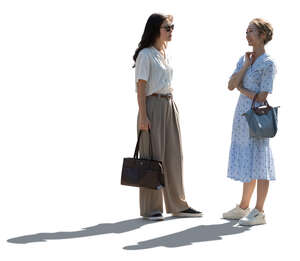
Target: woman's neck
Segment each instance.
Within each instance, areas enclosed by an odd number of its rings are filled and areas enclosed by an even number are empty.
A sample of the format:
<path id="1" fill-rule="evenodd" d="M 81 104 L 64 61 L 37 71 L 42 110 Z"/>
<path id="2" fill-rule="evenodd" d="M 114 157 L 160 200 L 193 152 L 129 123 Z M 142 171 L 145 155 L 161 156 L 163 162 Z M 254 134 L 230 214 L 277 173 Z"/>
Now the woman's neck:
<path id="1" fill-rule="evenodd" d="M 154 43 L 154 47 L 159 51 L 162 52 L 165 48 L 165 43 L 159 40 L 158 40 Z"/>
<path id="2" fill-rule="evenodd" d="M 265 53 L 265 51 L 264 46 L 253 46 L 253 51 L 255 55 L 255 59 L 256 58 Z"/>
<path id="3" fill-rule="evenodd" d="M 155 49 L 157 49 L 161 54 L 164 58 L 165 60 L 166 56 L 165 51 L 166 45 L 165 43 L 160 41 L 156 41 L 154 45 L 153 45 Z"/>

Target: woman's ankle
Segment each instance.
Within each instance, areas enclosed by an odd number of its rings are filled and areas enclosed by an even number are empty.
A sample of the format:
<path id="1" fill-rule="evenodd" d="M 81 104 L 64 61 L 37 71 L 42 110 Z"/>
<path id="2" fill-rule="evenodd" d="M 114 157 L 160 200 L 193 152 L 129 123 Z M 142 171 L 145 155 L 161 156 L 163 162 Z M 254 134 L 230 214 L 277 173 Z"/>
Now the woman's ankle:
<path id="1" fill-rule="evenodd" d="M 244 210 L 248 208 L 249 206 L 249 204 L 241 203 L 239 206 L 240 208 Z"/>
<path id="2" fill-rule="evenodd" d="M 263 207 L 257 206 L 255 206 L 255 210 L 256 209 L 260 212 L 264 212 Z"/>

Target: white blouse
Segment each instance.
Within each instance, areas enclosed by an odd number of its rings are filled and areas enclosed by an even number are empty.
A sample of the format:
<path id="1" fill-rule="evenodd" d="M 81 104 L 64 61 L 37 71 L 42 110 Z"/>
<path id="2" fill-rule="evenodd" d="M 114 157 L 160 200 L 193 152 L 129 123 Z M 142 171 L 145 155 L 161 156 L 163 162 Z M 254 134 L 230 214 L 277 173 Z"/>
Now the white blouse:
<path id="1" fill-rule="evenodd" d="M 137 83 L 139 79 L 147 81 L 146 88 L 146 97 L 154 93 L 166 94 L 172 92 L 171 83 L 173 73 L 173 69 L 171 67 L 169 63 L 169 58 L 166 53 L 166 59 L 155 47 L 151 47 L 145 48 L 140 51 L 136 60 L 135 69 L 135 78 L 136 92 L 137 90 Z"/>

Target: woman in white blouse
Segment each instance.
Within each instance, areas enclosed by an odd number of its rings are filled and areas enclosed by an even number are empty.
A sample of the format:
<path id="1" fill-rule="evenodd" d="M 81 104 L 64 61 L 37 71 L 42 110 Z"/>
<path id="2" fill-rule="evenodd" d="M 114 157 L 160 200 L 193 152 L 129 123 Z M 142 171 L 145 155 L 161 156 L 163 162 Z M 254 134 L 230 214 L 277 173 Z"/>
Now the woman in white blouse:
<path id="1" fill-rule="evenodd" d="M 161 190 L 153 190 L 144 188 L 140 188 L 140 215 L 149 220 L 163 220 L 163 195 L 165 201 L 166 211 L 174 216 L 189 217 L 198 216 L 202 216 L 202 213 L 191 208 L 187 203 L 185 199 L 182 176 L 182 159 L 181 138 L 177 107 L 173 100 L 171 84 L 173 71 L 169 63 L 169 59 L 166 50 L 167 42 L 171 41 L 174 27 L 172 23 L 173 17 L 169 15 L 156 14 L 152 14 L 148 19 L 140 42 L 133 57 L 135 64 L 135 80 L 138 99 L 139 110 L 138 117 L 138 131 L 142 131 L 140 146 L 140 151 L 141 157 L 145 158 L 149 157 L 149 135 L 151 135 L 153 159 L 162 161 L 164 169 L 165 183 L 165 187 Z"/>

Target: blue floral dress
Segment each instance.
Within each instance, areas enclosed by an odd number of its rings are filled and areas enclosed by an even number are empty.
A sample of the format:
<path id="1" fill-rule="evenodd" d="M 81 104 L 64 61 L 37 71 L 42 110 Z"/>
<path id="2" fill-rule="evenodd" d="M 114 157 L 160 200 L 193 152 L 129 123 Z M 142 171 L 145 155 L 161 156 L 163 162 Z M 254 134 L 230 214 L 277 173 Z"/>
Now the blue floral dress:
<path id="1" fill-rule="evenodd" d="M 275 180 L 275 173 L 272 152 L 269 143 L 269 138 L 262 138 L 250 137 L 248 124 L 245 118 L 242 114 L 251 108 L 252 100 L 241 93 L 236 108 L 233 122 L 231 143 L 229 157 L 228 171 L 227 176 L 230 178 L 244 182 L 249 182 L 254 179 Z M 243 87 L 254 92 L 265 92 L 272 93 L 273 83 L 274 76 L 276 72 L 276 68 L 274 62 L 268 54 L 264 53 L 256 59 L 254 63 L 247 69 L 243 79 Z M 233 74 L 240 71 L 245 61 L 245 56 L 242 56 L 239 60 L 236 68 Z M 261 104 L 256 102 L 256 106 Z"/>

